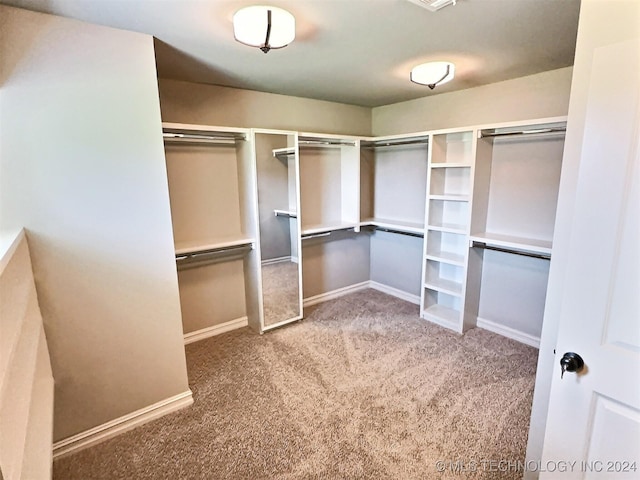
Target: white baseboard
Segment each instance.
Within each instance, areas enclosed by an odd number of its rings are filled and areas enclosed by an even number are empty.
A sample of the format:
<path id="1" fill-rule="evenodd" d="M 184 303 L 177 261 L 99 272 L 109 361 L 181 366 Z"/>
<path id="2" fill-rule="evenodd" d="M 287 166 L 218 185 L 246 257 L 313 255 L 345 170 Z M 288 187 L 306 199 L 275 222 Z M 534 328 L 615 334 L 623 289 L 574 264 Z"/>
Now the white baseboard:
<path id="1" fill-rule="evenodd" d="M 291 256 L 283 256 L 285 257 L 280 257 L 264 260 L 260 263 L 264 266 L 281 263 L 287 263 L 293 261 Z"/>
<path id="2" fill-rule="evenodd" d="M 380 283 L 372 281 L 366 281 L 362 282 L 304 299 L 303 306 L 307 307 L 338 298 L 345 295 L 369 288 L 371 288 L 396 297 L 414 304 L 420 305 L 420 297 Z"/>
<path id="3" fill-rule="evenodd" d="M 480 317 L 478 317 L 476 324 L 477 327 L 496 333 L 503 336 L 517 341 L 536 348 L 540 349 L 540 338 L 503 325 L 497 323 Z"/>
<path id="4" fill-rule="evenodd" d="M 191 389 L 187 391 L 121 417 L 106 423 L 67 438 L 53 444 L 53 458 L 55 459 L 75 452 L 114 437 L 124 432 L 132 429 L 145 423 L 186 407 L 193 403 L 193 399 Z"/>
<path id="5" fill-rule="evenodd" d="M 330 300 L 338 298 L 351 293 L 369 288 L 369 281 L 365 281 L 360 283 L 355 284 L 311 297 L 305 298 L 303 301 L 303 307 L 306 307 L 314 305 Z"/>
<path id="6" fill-rule="evenodd" d="M 412 294 L 374 281 L 369 281 L 369 287 L 382 292 L 401 299 L 414 304 L 420 305 L 420 296 Z"/>
<path id="7" fill-rule="evenodd" d="M 185 345 L 214 336 L 230 331 L 247 326 L 248 324 L 248 317 L 244 316 L 221 324 L 184 334 L 184 341 Z"/>

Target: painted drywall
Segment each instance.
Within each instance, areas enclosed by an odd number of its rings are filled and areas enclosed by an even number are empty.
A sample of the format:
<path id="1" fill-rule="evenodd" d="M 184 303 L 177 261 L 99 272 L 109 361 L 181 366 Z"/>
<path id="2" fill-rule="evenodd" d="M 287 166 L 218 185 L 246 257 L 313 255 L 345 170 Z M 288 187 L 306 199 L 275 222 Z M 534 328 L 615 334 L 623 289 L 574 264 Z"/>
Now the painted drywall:
<path id="1" fill-rule="evenodd" d="M 374 108 L 372 112 L 372 134 L 378 136 L 495 123 L 567 115 L 571 81 L 572 67 L 560 69 L 460 91 L 424 97 L 419 99 Z"/>
<path id="2" fill-rule="evenodd" d="M 56 386 L 54 440 L 63 439 L 188 390 L 166 173 L 152 37 L 8 7 L 0 5 L 0 232 L 15 232 L 24 226 L 27 230 L 39 299 L 50 349 Z"/>
<path id="3" fill-rule="evenodd" d="M 303 239 L 302 249 L 303 295 L 305 299 L 370 280 L 370 243 L 368 235 L 337 231 L 326 237 Z"/>
<path id="4" fill-rule="evenodd" d="M 251 128 L 264 128 L 313 132 L 361 135 L 366 136 L 371 134 L 371 108 L 324 101 L 219 86 L 199 84 L 160 78 L 159 82 L 162 117 L 164 122 L 188 123 Z"/>
<path id="5" fill-rule="evenodd" d="M 588 95 L 594 50 L 599 47 L 637 37 L 640 17 L 640 2 L 583 0 L 581 6 L 567 127 L 566 137 L 553 243 L 553 256 L 550 267 L 548 287 L 533 403 L 527 451 L 527 462 L 541 460 L 545 431 L 552 376 L 560 374 L 554 353 L 561 314 L 561 308 L 565 282 L 565 273 L 571 248 L 571 227 L 582 151 Z M 538 478 L 538 472 L 526 472 L 525 479 Z"/>

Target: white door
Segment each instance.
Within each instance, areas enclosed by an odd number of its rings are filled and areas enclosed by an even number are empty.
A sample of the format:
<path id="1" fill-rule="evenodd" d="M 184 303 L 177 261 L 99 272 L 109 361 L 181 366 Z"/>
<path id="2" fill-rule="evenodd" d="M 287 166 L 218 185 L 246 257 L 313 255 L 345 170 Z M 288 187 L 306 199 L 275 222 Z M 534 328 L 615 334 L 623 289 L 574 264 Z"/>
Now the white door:
<path id="1" fill-rule="evenodd" d="M 567 268 L 565 292 L 563 297 L 546 433 L 539 478 L 640 478 L 640 143 L 640 42 L 636 33 L 633 38 L 593 48 L 592 66 L 585 112 L 585 126 Z M 585 366 L 579 374 L 566 372 L 561 380 L 560 360 L 565 352 L 575 352 L 583 358 Z"/>

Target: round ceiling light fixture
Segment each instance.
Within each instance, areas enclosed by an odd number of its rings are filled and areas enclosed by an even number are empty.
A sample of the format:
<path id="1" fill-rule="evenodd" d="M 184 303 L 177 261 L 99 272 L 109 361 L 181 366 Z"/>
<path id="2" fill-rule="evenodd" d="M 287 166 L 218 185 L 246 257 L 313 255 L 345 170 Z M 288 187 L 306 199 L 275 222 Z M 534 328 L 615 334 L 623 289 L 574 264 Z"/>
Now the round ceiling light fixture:
<path id="1" fill-rule="evenodd" d="M 430 89 L 434 89 L 437 85 L 441 85 L 448 82 L 454 78 L 455 72 L 455 67 L 454 63 L 441 61 L 439 62 L 431 62 L 418 65 L 411 70 L 410 77 L 411 81 L 415 83 L 428 86 Z"/>
<path id="2" fill-rule="evenodd" d="M 280 8 L 269 6 L 250 6 L 238 10 L 233 17 L 234 36 L 235 40 L 246 45 L 259 48 L 266 54 L 272 49 L 277 49 L 285 47 L 295 39 L 295 17 L 287 11 Z"/>

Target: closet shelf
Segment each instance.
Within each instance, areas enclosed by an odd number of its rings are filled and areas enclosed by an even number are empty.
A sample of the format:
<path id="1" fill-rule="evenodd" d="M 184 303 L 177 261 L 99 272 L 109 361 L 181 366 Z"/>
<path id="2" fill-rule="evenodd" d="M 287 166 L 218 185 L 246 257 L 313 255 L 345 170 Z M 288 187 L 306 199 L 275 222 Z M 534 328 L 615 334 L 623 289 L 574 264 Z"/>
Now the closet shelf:
<path id="1" fill-rule="evenodd" d="M 466 263 L 465 260 L 465 256 L 453 253 L 445 252 L 435 252 L 433 253 L 427 252 L 426 259 L 440 262 L 456 266 L 464 267 Z"/>
<path id="2" fill-rule="evenodd" d="M 308 225 L 303 227 L 301 234 L 303 236 L 336 231 L 342 230 L 346 230 L 359 228 L 359 223 L 332 223 L 328 224 Z"/>
<path id="3" fill-rule="evenodd" d="M 373 217 L 364 219 L 360 222 L 360 226 L 373 226 L 402 232 L 418 234 L 424 235 L 424 228 L 421 223 L 404 221 Z"/>
<path id="4" fill-rule="evenodd" d="M 434 200 L 456 201 L 461 202 L 468 202 L 470 198 L 469 195 L 453 194 L 433 194 L 429 195 L 429 199 Z"/>
<path id="5" fill-rule="evenodd" d="M 447 328 L 452 328 L 457 331 L 458 329 L 460 314 L 457 310 L 438 304 L 436 304 L 429 307 L 423 311 L 423 318 L 438 324 Z"/>
<path id="6" fill-rule="evenodd" d="M 175 252 L 176 256 L 191 254 L 199 252 L 216 250 L 240 246 L 252 245 L 256 240 L 252 238 L 230 238 L 228 237 L 223 239 L 214 239 L 199 241 L 177 242 L 175 248 Z"/>
<path id="7" fill-rule="evenodd" d="M 472 165 L 468 163 L 458 163 L 436 162 L 432 162 L 431 164 L 431 168 L 471 168 Z"/>
<path id="8" fill-rule="evenodd" d="M 474 241 L 481 242 L 489 246 L 500 247 L 538 254 L 550 255 L 552 250 L 552 242 L 543 240 L 526 238 L 486 232 L 469 235 L 470 242 Z"/>
<path id="9" fill-rule="evenodd" d="M 282 217 L 297 218 L 297 212 L 288 210 L 274 209 L 274 215 L 278 217 Z"/>
<path id="10" fill-rule="evenodd" d="M 438 231 L 448 233 L 459 234 L 464 235 L 467 233 L 466 226 L 453 224 L 442 224 L 440 225 L 428 225 L 426 229 L 433 231 Z"/>
<path id="11" fill-rule="evenodd" d="M 444 279 L 436 278 L 434 279 L 427 279 L 424 286 L 425 288 L 433 290 L 454 296 L 459 297 L 462 295 L 462 284 L 460 283 Z"/>

